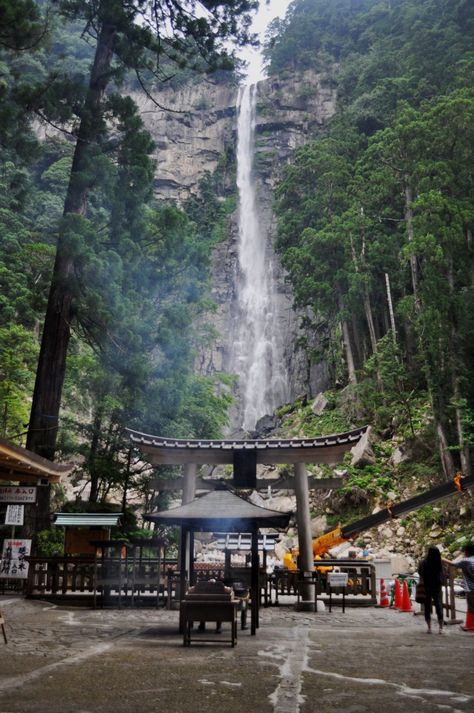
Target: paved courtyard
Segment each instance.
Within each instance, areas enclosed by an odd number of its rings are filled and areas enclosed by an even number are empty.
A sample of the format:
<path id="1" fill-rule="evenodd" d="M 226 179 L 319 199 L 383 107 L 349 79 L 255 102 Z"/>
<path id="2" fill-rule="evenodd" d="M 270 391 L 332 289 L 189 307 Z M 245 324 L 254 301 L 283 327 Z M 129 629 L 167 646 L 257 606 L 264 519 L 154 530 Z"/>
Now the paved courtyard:
<path id="1" fill-rule="evenodd" d="M 211 629 L 205 634 L 217 644 L 194 643 L 185 649 L 178 633 L 178 612 L 161 610 L 96 610 L 58 606 L 46 602 L 3 596 L 0 602 L 7 624 L 8 645 L 0 638 L 0 713 L 285 713 L 383 713 L 448 711 L 453 713 L 474 712 L 474 634 L 464 633 L 456 626 L 448 626 L 444 635 L 426 635 L 422 617 L 386 609 L 362 608 L 308 613 L 295 611 L 290 607 L 262 609 L 259 631 L 253 638 L 248 631 L 238 631 L 238 644 L 234 649 L 224 642 L 228 632 L 218 635 Z"/>

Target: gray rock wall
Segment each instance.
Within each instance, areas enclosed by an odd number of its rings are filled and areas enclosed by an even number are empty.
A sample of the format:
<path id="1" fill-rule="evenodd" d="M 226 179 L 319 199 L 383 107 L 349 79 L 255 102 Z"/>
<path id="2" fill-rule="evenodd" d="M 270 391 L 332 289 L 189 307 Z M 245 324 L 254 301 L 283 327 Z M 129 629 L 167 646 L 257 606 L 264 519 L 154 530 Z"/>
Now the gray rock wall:
<path id="1" fill-rule="evenodd" d="M 214 172 L 226 149 L 236 150 L 236 109 L 237 87 L 232 84 L 218 84 L 206 78 L 177 90 L 161 91 L 158 98 L 159 107 L 142 95 L 135 96 L 145 123 L 156 143 L 155 157 L 157 164 L 155 191 L 157 197 L 180 204 L 197 191 L 199 179 L 205 171 Z M 255 168 L 261 223 L 269 241 L 273 241 L 275 234 L 275 221 L 272 208 L 274 189 L 280 177 L 283 166 L 290 160 L 295 148 L 305 143 L 311 134 L 334 114 L 336 101 L 335 90 L 318 75 L 306 71 L 300 75 L 289 74 L 259 82 L 258 91 Z M 236 311 L 235 277 L 237 269 L 237 215 L 233 215 L 229 222 L 228 238 L 216 247 L 213 257 L 213 274 L 212 297 L 219 307 L 212 321 L 220 335 L 213 347 L 199 354 L 197 366 L 202 373 L 228 370 Z M 287 346 L 285 355 L 292 397 L 307 393 L 313 395 L 327 386 L 326 368 L 323 364 L 309 364 L 302 351 L 295 351 L 299 318 L 292 308 L 292 294 L 283 269 L 278 265 L 276 278 L 278 287 L 278 323 Z"/>

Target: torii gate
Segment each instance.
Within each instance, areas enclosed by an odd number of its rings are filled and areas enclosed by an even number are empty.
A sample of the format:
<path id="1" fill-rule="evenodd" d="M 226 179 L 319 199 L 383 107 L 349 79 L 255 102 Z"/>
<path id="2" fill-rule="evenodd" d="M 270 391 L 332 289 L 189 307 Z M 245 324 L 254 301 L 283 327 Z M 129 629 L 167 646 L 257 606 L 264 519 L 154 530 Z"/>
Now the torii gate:
<path id="1" fill-rule="evenodd" d="M 313 569 L 313 560 L 309 498 L 309 485 L 306 463 L 335 465 L 341 462 L 345 452 L 353 447 L 365 432 L 367 426 L 346 432 L 309 439 L 202 440 L 172 439 L 143 433 L 127 428 L 132 443 L 148 456 L 148 460 L 155 465 L 183 465 L 182 504 L 190 503 L 195 497 L 197 465 L 232 464 L 234 471 L 233 487 L 237 489 L 256 489 L 260 486 L 267 487 L 270 483 L 268 479 L 257 481 L 256 464 L 294 464 L 294 487 L 296 496 L 298 537 L 301 568 L 307 572 Z M 341 484 L 340 479 L 310 479 L 311 487 L 333 488 Z M 309 585 L 302 593 L 302 608 L 310 610 L 314 607 L 314 593 Z M 292 488 L 288 478 L 283 485 L 281 480 L 274 481 L 277 487 Z M 200 480 L 199 485 L 207 485 L 209 481 Z"/>

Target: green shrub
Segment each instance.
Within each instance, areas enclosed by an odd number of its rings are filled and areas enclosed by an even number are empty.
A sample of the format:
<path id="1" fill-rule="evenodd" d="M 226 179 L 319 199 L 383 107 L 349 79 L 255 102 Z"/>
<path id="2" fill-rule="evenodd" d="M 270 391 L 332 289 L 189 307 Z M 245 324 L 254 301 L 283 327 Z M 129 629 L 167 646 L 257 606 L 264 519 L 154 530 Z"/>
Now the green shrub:
<path id="1" fill-rule="evenodd" d="M 60 556 L 64 556 L 64 530 L 61 528 L 50 528 L 38 532 L 37 537 L 37 543 L 38 555 L 46 557 Z"/>

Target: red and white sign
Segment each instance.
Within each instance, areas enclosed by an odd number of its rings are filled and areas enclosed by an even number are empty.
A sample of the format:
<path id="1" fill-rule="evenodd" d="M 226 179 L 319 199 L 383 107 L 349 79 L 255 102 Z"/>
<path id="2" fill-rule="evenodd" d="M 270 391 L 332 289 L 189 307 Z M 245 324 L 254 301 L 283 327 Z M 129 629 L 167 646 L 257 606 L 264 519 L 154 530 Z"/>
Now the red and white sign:
<path id="1" fill-rule="evenodd" d="M 17 579 L 27 579 L 29 563 L 24 559 L 31 553 L 31 539 L 5 539 L 3 545 L 2 559 L 0 561 L 0 578 Z"/>
<path id="2" fill-rule="evenodd" d="M 36 493 L 37 489 L 36 486 L 2 486 L 0 489 L 0 502 L 15 503 L 36 503 Z"/>

